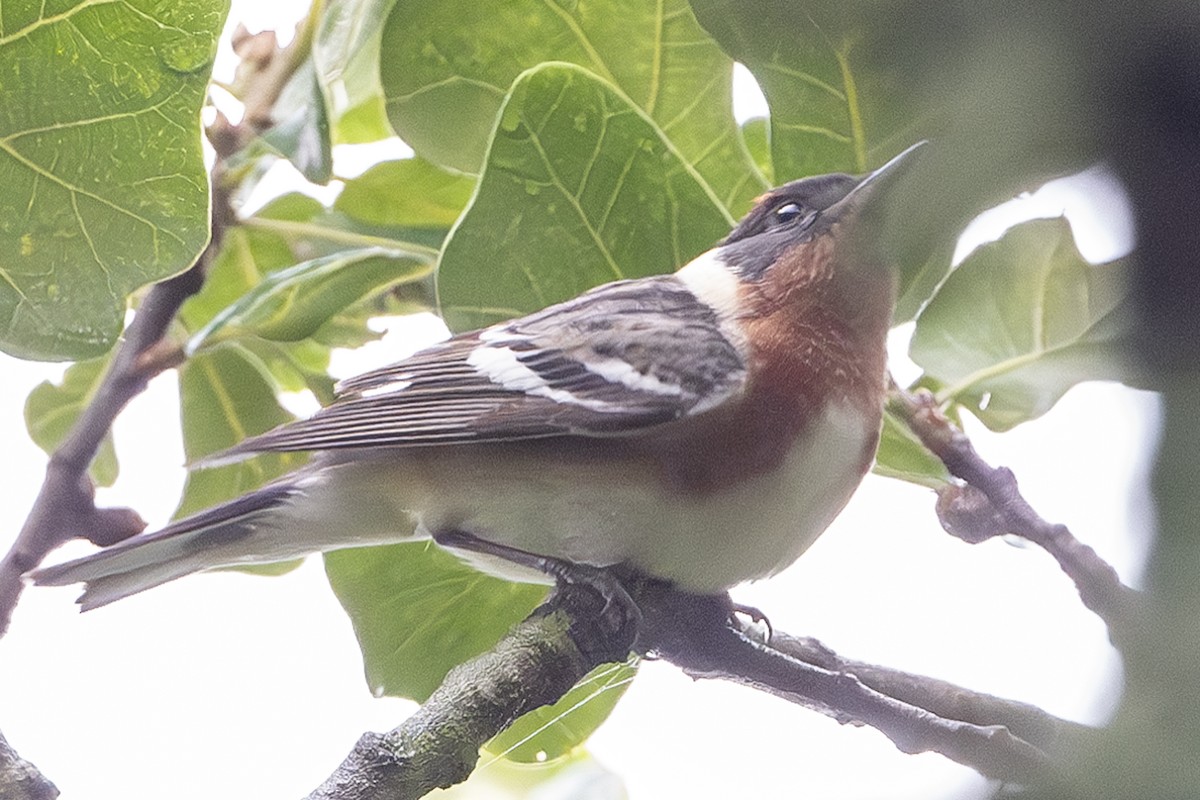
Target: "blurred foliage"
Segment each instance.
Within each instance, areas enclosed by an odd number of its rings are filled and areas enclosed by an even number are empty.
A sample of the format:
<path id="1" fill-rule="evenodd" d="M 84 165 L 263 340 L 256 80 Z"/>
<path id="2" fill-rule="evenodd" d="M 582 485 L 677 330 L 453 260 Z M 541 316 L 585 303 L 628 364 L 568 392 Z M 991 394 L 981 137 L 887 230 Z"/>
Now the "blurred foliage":
<path id="1" fill-rule="evenodd" d="M 485 750 L 515 762 L 531 764 L 566 757 L 607 718 L 634 678 L 637 670 L 634 663 L 602 665 L 593 670 L 557 702 L 527 713 L 512 723 L 508 728 L 485 745 Z"/>
<path id="2" fill-rule="evenodd" d="M 1127 274 L 1121 263 L 1091 266 L 1078 254 L 1069 226 L 1061 219 L 1027 222 L 1014 227 L 998 242 L 982 245 L 955 269 L 918 317 L 910 351 L 914 361 L 944 387 L 936 395 L 940 401 L 961 403 L 992 429 L 1005 430 L 1047 412 L 1070 387 L 1083 380 L 1120 379 L 1125 373 L 1120 343 L 1128 331 Z"/>
<path id="3" fill-rule="evenodd" d="M 299 194 L 284 195 L 230 226 L 203 291 L 183 307 L 176 335 L 191 355 L 179 378 L 187 455 L 192 460 L 289 419 L 277 395 L 304 388 L 330 399 L 329 349 L 366 342 L 369 316 L 434 307 L 459 329 L 536 309 L 610 279 L 668 272 L 715 243 L 768 184 L 818 172 L 869 170 L 920 138 L 932 142 L 895 196 L 877 242 L 901 268 L 896 323 L 916 319 L 911 354 L 951 416 L 967 411 L 1000 430 L 1043 413 L 1077 381 L 1128 376 L 1119 351 L 1134 314 L 1127 294 L 1128 264 L 1085 265 L 1062 222 L 1027 222 L 950 268 L 957 235 L 980 210 L 1109 155 L 1150 214 L 1138 221 L 1160 241 L 1197 227 L 1162 197 L 1185 209 L 1196 182 L 1184 179 L 1200 130 L 1169 124 L 1196 94 L 1184 65 L 1200 51 L 1196 7 L 1170 1 L 1154 12 L 1085 3 L 989 4 L 812 0 L 584 0 L 505 3 L 484 13 L 462 0 L 349 0 L 315 5 L 290 84 L 275 109 L 276 127 L 235 159 L 233 175 L 246 191 L 275 159 L 286 158 L 314 183 L 334 176 L 333 143 L 374 141 L 397 131 L 418 153 L 347 179 L 331 206 Z M 5 3 L 0 72 L 0 349 L 32 358 L 81 358 L 58 386 L 40 385 L 26 403 L 29 428 L 41 447 L 53 448 L 85 405 L 136 288 L 186 267 L 208 236 L 208 202 L 196 120 L 224 7 L 220 1 L 158 3 L 160 27 L 138 12 L 145 2 L 81 5 L 69 18 L 38 24 L 38 2 Z M 540 599 L 543 590 L 483 577 L 432 547 L 408 544 L 328 554 L 326 572 L 355 626 L 372 690 L 421 698 L 458 662 L 487 648 Z M 1178 663 L 1139 652 L 1121 730 L 1138 737 L 1159 721 L 1195 752 L 1197 723 L 1172 706 Z M 270 456 L 190 475 L 180 514 L 228 499 L 297 464 L 297 456 Z M 946 470 L 890 415 L 885 422 L 876 471 L 925 486 L 946 482 Z M 744 62 L 765 92 L 771 117 L 738 125 L 731 113 L 731 64 Z M 559 720 L 520 751 L 568 753 L 610 708 L 597 703 L 585 724 Z M 1187 478 L 1164 467 L 1165 525 L 1189 531 Z M 1128 154 L 1152 146 L 1163 131 L 1180 153 L 1146 175 Z M 1155 565 L 1181 587 L 1200 561 L 1180 533 L 1177 559 Z M 1177 376 L 1169 423 L 1186 432 L 1189 376 Z M 116 477 L 115 456 L 107 443 L 92 472 L 101 483 Z M 1177 271 L 1141 290 L 1161 298 L 1190 274 Z M 1181 635 L 1178 662 L 1200 663 L 1200 644 Z M 1172 442 L 1173 470 L 1185 469 L 1184 437 Z M 1147 632 L 1149 649 L 1170 637 L 1169 629 Z M 1195 313 L 1175 311 L 1165 321 L 1185 324 Z"/>

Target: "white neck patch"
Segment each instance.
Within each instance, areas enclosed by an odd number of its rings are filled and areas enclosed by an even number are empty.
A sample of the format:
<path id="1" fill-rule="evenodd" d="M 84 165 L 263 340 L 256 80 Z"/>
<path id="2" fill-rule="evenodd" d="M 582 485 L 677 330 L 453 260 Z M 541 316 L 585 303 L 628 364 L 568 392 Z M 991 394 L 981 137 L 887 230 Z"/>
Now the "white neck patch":
<path id="1" fill-rule="evenodd" d="M 747 345 L 739 320 L 739 279 L 721 256 L 722 248 L 718 247 L 706 251 L 678 270 L 675 275 L 698 300 L 712 308 L 717 314 L 724 335 L 745 355 Z"/>
<path id="2" fill-rule="evenodd" d="M 675 275 L 693 294 L 699 300 L 716 310 L 723 322 L 731 320 L 737 316 L 739 281 L 737 277 L 721 257 L 721 248 L 713 248 L 703 253 L 678 270 Z"/>

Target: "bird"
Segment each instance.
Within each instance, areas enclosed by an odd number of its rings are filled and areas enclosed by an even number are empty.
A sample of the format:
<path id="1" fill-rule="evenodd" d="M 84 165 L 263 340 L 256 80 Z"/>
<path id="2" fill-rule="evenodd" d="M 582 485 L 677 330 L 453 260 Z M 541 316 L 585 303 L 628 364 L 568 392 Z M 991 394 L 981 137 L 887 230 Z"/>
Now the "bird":
<path id="1" fill-rule="evenodd" d="M 886 341 L 895 297 L 896 269 L 877 244 L 877 207 L 922 142 L 865 175 L 834 174 L 798 179 L 766 192 L 724 239 L 671 274 L 615 281 L 526 316 L 455 336 L 395 363 L 340 382 L 334 401 L 311 416 L 247 439 L 206 463 L 223 463 L 265 452 L 312 451 L 307 465 L 250 493 L 77 559 L 31 572 L 36 585 L 86 584 L 78 602 L 86 611 L 204 569 L 285 560 L 321 551 L 429 538 L 485 572 L 516 581 L 550 582 L 572 569 L 628 568 L 695 593 L 720 593 L 746 581 L 769 577 L 795 561 L 840 513 L 872 463 L 880 434 L 886 375 Z"/>

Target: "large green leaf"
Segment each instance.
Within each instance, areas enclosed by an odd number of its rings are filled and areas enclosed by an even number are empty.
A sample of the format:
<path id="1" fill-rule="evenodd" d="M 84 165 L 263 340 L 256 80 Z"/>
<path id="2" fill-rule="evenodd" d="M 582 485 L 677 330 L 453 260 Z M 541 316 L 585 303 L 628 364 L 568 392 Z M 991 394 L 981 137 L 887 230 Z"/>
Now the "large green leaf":
<path id="1" fill-rule="evenodd" d="M 209 269 L 205 283 L 200 292 L 188 299 L 181 308 L 178 318 L 189 331 L 194 333 L 206 325 L 224 309 L 237 301 L 267 274 L 295 263 L 296 259 L 290 242 L 272 233 L 263 234 L 248 226 L 237 226 L 227 231 L 220 250 Z M 307 216 L 321 211 L 321 203 L 299 195 L 288 195 L 276 202 L 291 206 L 296 215 Z"/>
<path id="2" fill-rule="evenodd" d="M 238 340 L 238 345 L 253 354 L 267 370 L 279 391 L 288 392 L 311 391 L 316 399 L 324 405 L 335 400 L 334 381 L 328 374 L 331 344 L 319 339 L 323 328 L 315 337 L 295 342 L 277 341 L 253 337 L 246 337 Z M 369 340 L 371 332 L 364 334 L 360 332 L 351 340 L 353 345 L 361 345 L 365 337 Z"/>
<path id="3" fill-rule="evenodd" d="M 424 702 L 452 667 L 492 647 L 510 628 L 529 614 L 545 595 L 545 587 L 505 582 L 478 572 L 430 543 L 419 542 L 380 547 L 342 550 L 325 554 L 326 570 L 332 587 L 351 619 L 363 653 L 366 678 L 373 694 L 401 696 Z"/>
<path id="4" fill-rule="evenodd" d="M 992 429 L 1003 430 L 1044 413 L 1076 382 L 1095 379 L 1119 379 L 1128 374 L 1119 358 L 1119 340 L 1127 323 L 1126 278 L 1121 262 L 1092 267 L 1078 254 L 1068 224 L 1061 219 L 1032 221 L 1015 226 L 998 242 L 979 247 L 951 274 L 918 319 L 910 350 L 912 358 L 934 379 L 945 386 L 936 394 L 940 401 L 962 403 Z"/>
<path id="5" fill-rule="evenodd" d="M 423 250 L 432 257 L 441 245 L 450 226 L 440 223 L 444 208 L 412 225 L 393 225 L 385 221 L 374 221 L 364 203 L 348 201 L 332 209 L 325 208 L 320 202 L 301 194 L 288 194 L 277 199 L 241 223 L 241 228 L 248 230 L 256 243 L 289 250 L 293 259 L 276 267 L 288 266 L 298 261 L 335 254 L 348 249 L 376 246 L 386 248 L 419 251 Z M 423 192 L 436 193 L 442 188 L 429 184 L 395 185 L 382 201 L 396 200 L 415 218 L 420 201 L 403 198 L 404 191 L 419 194 Z M 447 202 L 446 197 L 434 196 L 431 207 Z M 351 179 L 346 186 L 356 184 L 359 179 Z M 360 194 L 356 188 L 351 197 Z M 382 190 L 382 184 L 374 188 Z"/>
<path id="6" fill-rule="evenodd" d="M 742 135 L 748 151 L 760 171 L 770 183 L 774 183 L 774 170 L 771 162 L 769 120 L 764 117 L 755 117 L 746 121 L 742 126 Z"/>
<path id="7" fill-rule="evenodd" d="M 881 164 L 929 134 L 920 118 L 917 83 L 896 65 L 887 61 L 889 34 L 882 24 L 879 4 L 861 0 L 691 0 L 697 19 L 731 57 L 747 66 L 761 86 L 771 111 L 767 124 L 773 180 L 778 183 L 812 175 L 836 172 L 862 173 Z M 940 256 L 940 249 L 951 250 L 962 225 L 943 214 L 937 225 L 912 223 L 929 204 L 929 182 L 916 191 L 911 168 L 902 185 L 888 191 L 892 213 L 876 222 L 878 240 L 900 270 L 900 297 L 895 322 L 910 320 L 949 269 L 949 260 Z M 925 150 L 937 152 L 938 142 Z M 921 163 L 930 155 L 921 153 Z"/>
<path id="8" fill-rule="evenodd" d="M 95 393 L 109 367 L 110 358 L 104 357 L 72 364 L 65 372 L 58 385 L 46 380 L 30 391 L 25 404 L 25 416 L 27 428 L 33 441 L 49 455 L 59 446 L 82 412 L 92 401 Z M 110 486 L 118 477 L 118 463 L 111 432 L 108 431 L 102 440 L 96 455 L 89 467 L 89 475 L 99 486 Z"/>
<path id="9" fill-rule="evenodd" d="M 744 148 L 731 110 L 731 62 L 697 24 L 685 0 L 517 0 L 489 5 L 484 14 L 476 3 L 465 0 L 396 0 L 383 32 L 382 78 L 390 121 L 400 136 L 425 158 L 467 172 L 479 171 L 496 115 L 513 81 L 522 71 L 547 61 L 571 62 L 595 74 L 644 112 L 669 137 L 680 156 L 692 164 L 724 206 L 739 216 L 765 185 Z"/>
<path id="10" fill-rule="evenodd" d="M 786 3 L 775 0 L 691 0 L 697 19 L 731 57 L 747 66 L 759 82 L 770 108 L 770 140 L 775 179 L 780 182 L 810 175 L 839 171 L 860 172 L 881 163 L 913 142 L 914 137 L 908 125 L 900 89 L 883 74 L 863 67 L 864 22 L 872 4 L 806 0 Z"/>
<path id="11" fill-rule="evenodd" d="M 565 756 L 589 737 L 609 715 L 637 673 L 636 665 L 628 664 L 605 664 L 594 669 L 556 703 L 536 709 L 522 716 L 484 746 L 487 752 L 498 754 L 509 760 L 526 763 L 537 763 Z"/>
<path id="12" fill-rule="evenodd" d="M 513 86 L 500 115 L 475 198 L 444 246 L 437 276 L 439 301 L 448 325 L 459 330 L 485 325 L 569 298 L 601 282 L 673 271 L 726 234 L 733 220 L 655 124 L 604 81 L 571 64 L 547 64 L 523 74 Z"/>
<path id="13" fill-rule="evenodd" d="M 0 8 L 0 332 L 0 349 L 22 357 L 49 359 L 86 358 L 102 354 L 115 340 L 123 321 L 126 295 L 135 288 L 185 269 L 208 239 L 208 189 L 200 142 L 199 113 L 228 0 L 164 3 L 147 0 L 116 2 L 55 2 L 16 0 Z"/>

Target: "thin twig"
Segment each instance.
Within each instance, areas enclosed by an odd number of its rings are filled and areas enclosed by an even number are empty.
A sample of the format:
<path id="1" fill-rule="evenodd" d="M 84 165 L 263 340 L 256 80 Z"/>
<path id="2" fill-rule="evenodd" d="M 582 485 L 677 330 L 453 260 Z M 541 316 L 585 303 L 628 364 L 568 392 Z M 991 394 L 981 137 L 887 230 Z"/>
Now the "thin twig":
<path id="1" fill-rule="evenodd" d="M 752 639 L 729 623 L 729 597 L 689 595 L 654 580 L 635 577 L 632 591 L 646 619 L 637 644 L 638 652 L 652 652 L 698 678 L 718 678 L 746 685 L 828 715 L 843 724 L 865 724 L 878 729 L 905 753 L 935 752 L 991 777 L 1025 784 L 1053 782 L 1055 774 L 1051 759 L 1039 748 L 1014 733 L 1003 723 L 1010 715 L 1002 714 L 995 719 L 975 721 L 946 716 L 910 700 L 941 695 L 951 690 L 975 698 L 969 705 L 987 707 L 989 698 L 961 688 L 873 666 L 875 681 L 883 685 L 930 681 L 925 687 L 907 689 L 907 700 L 876 689 L 849 669 L 850 664 L 818 644 L 810 650 L 829 660 L 828 668 L 792 655 L 797 641 L 784 634 L 775 634 L 769 643 Z M 1040 727 L 1053 730 L 1068 724 L 1047 715 Z"/>
<path id="2" fill-rule="evenodd" d="M 49 552 L 72 538 L 81 537 L 105 546 L 142 531 L 145 523 L 130 509 L 98 509 L 94 502 L 94 489 L 86 471 L 116 417 L 129 401 L 143 391 L 151 378 L 161 372 L 160 363 L 141 363 L 142 354 L 159 343 L 181 304 L 202 286 L 205 268 L 219 244 L 216 233 L 212 242 L 194 266 L 178 276 L 155 285 L 146 296 L 117 349 L 111 365 L 91 402 L 87 405 L 58 449 L 51 455 L 43 484 L 19 535 L 0 564 L 0 636 L 6 631 L 23 588 L 23 574 L 37 566 Z"/>
<path id="3" fill-rule="evenodd" d="M 1003 726 L 1016 736 L 1053 757 L 1072 753 L 1083 742 L 1096 734 L 1093 728 L 1056 717 L 1033 705 L 969 690 L 946 681 L 845 658 L 813 638 L 778 633 L 771 636 L 769 646 L 793 658 L 834 672 L 853 675 L 869 688 L 909 705 L 927 710 L 940 717 L 983 726 Z"/>
<path id="4" fill-rule="evenodd" d="M 1049 552 L 1075 584 L 1084 605 L 1103 619 L 1115 644 L 1129 641 L 1141 603 L 1139 594 L 1122 583 L 1116 571 L 1091 548 L 1077 539 L 1065 525 L 1051 523 L 1042 518 L 1022 496 L 1013 473 L 1009 469 L 992 467 L 976 451 L 968 438 L 942 413 L 933 397 L 925 392 L 912 394 L 894 387 L 890 394 L 890 407 L 965 486 L 951 488 L 939 498 L 939 515 L 948 531 L 971 542 L 1008 533 L 1027 539 Z"/>

